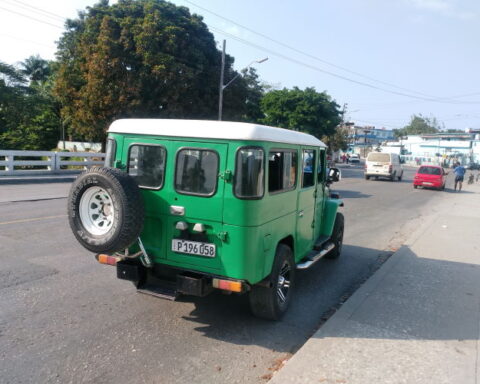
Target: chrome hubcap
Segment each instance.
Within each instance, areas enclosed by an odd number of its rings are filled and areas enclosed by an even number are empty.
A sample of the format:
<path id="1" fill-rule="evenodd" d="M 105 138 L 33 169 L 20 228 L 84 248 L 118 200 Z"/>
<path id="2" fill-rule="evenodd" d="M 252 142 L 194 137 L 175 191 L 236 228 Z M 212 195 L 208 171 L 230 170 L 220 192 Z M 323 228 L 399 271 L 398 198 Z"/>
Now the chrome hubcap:
<path id="1" fill-rule="evenodd" d="M 104 235 L 111 229 L 114 222 L 114 213 L 111 196 L 106 190 L 100 187 L 90 187 L 85 191 L 80 200 L 79 211 L 81 221 L 85 229 L 93 235 Z"/>
<path id="2" fill-rule="evenodd" d="M 289 264 L 285 261 L 280 271 L 277 284 L 277 295 L 278 299 L 281 304 L 285 303 L 287 299 L 290 286 L 290 275 L 291 269 Z"/>

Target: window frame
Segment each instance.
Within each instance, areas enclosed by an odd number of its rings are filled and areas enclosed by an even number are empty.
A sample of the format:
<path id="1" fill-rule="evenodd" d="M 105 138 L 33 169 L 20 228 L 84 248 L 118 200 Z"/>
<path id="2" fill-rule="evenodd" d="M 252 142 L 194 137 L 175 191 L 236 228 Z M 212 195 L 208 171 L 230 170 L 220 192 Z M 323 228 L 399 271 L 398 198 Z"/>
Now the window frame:
<path id="1" fill-rule="evenodd" d="M 167 159 L 168 151 L 167 153 L 167 148 L 163 145 L 159 144 L 141 143 L 134 142 L 134 143 L 129 144 L 129 146 L 127 156 L 127 163 L 126 170 L 128 175 L 134 178 L 134 176 L 131 176 L 129 173 L 130 158 L 131 150 L 133 146 L 142 146 L 159 147 L 163 149 L 165 154 L 162 182 L 160 186 L 156 187 L 144 186 L 139 184 L 139 188 L 158 191 L 162 189 L 163 188 L 165 184 Z"/>
<path id="2" fill-rule="evenodd" d="M 274 191 L 268 191 L 269 195 L 275 195 L 283 193 L 292 191 L 296 189 L 298 184 L 298 149 L 284 148 L 280 148 L 277 147 L 269 149 L 267 159 L 269 159 L 270 155 L 270 153 L 275 152 L 288 152 L 295 153 L 297 162 L 295 165 L 295 181 L 293 186 L 287 189 L 282 189 Z M 269 172 L 268 176 L 270 179 L 270 167 L 268 167 L 268 172 Z"/>
<path id="3" fill-rule="evenodd" d="M 265 189 L 266 191 L 265 185 L 266 171 L 265 167 L 266 161 L 265 163 L 266 152 L 265 148 L 260 146 L 242 146 L 236 149 L 235 156 L 235 168 L 232 186 L 233 194 L 236 198 L 243 200 L 262 200 L 265 195 Z M 262 195 L 253 197 L 241 197 L 236 194 L 236 189 L 237 181 L 236 183 L 237 169 L 237 162 L 239 154 L 241 150 L 247 150 L 245 149 L 261 150 L 263 153 L 262 159 L 263 173 L 262 181 L 263 191 Z"/>
<path id="4" fill-rule="evenodd" d="M 184 195 L 202 197 L 206 198 L 210 198 L 214 196 L 217 192 L 218 188 L 218 183 L 220 167 L 220 157 L 219 153 L 215 150 L 211 148 L 201 147 L 180 147 L 177 151 L 175 157 L 175 163 L 173 177 L 173 188 L 175 192 Z M 211 194 L 204 194 L 188 192 L 180 191 L 177 189 L 176 180 L 178 160 L 178 157 L 181 151 L 186 150 L 208 151 L 214 153 L 216 157 L 217 161 L 217 167 L 215 183 L 215 187 Z"/>
<path id="5" fill-rule="evenodd" d="M 104 166 L 106 167 L 113 168 L 115 165 L 116 154 L 117 148 L 117 141 L 112 137 L 107 137 L 105 149 L 105 153 Z M 111 163 L 112 164 L 108 165 L 106 164 L 107 158 L 107 154 L 108 142 L 113 142 L 112 150 Z"/>
<path id="6" fill-rule="evenodd" d="M 301 178 L 301 188 L 302 190 L 316 187 L 317 181 L 317 150 L 314 148 L 303 148 L 301 149 L 302 155 L 302 160 L 301 171 L 302 169 Z M 306 186 L 303 185 L 304 179 L 304 164 L 303 153 L 309 151 L 313 152 L 312 174 L 312 185 Z"/>

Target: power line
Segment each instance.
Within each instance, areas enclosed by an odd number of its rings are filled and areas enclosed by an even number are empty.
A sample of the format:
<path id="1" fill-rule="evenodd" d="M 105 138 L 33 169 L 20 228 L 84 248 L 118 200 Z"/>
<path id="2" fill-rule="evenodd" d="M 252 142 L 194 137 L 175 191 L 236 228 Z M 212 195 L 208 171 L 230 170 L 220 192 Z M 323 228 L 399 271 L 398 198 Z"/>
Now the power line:
<path id="1" fill-rule="evenodd" d="M 209 28 L 233 39 L 258 49 L 262 51 L 294 63 L 308 68 L 318 72 L 324 73 L 337 78 L 360 85 L 385 92 L 397 95 L 425 101 L 438 102 L 457 104 L 476 104 L 479 102 L 457 102 L 444 100 L 436 98 L 428 98 L 395 91 L 380 87 L 364 82 L 360 81 L 322 69 L 312 65 L 285 55 L 267 48 L 238 37 L 232 34 L 209 25 Z"/>
<path id="2" fill-rule="evenodd" d="M 425 96 L 431 98 L 437 98 L 434 96 L 402 87 L 383 81 L 374 78 L 349 69 L 339 65 L 333 63 L 318 57 L 287 44 L 252 29 L 219 14 L 196 4 L 189 0 L 184 0 L 185 2 L 227 21 L 248 31 L 274 43 L 310 58 L 323 63 L 344 71 L 372 81 L 405 91 Z"/>
<path id="3" fill-rule="evenodd" d="M 57 25 L 29 16 L 6 8 L 0 7 L 0 9 L 4 10 L 11 13 L 16 14 L 23 17 L 36 21 L 41 23 L 55 27 L 61 29 L 63 29 L 64 28 Z"/>
<path id="4" fill-rule="evenodd" d="M 42 9 L 18 0 L 3 0 L 5 3 L 5 1 L 11 5 L 24 9 L 30 12 L 33 12 L 39 14 L 44 17 L 48 17 L 54 20 L 63 22 L 65 19 L 64 17 L 59 15 Z"/>
<path id="5" fill-rule="evenodd" d="M 204 11 L 216 16 L 250 32 L 270 41 L 315 60 L 350 73 L 367 79 L 385 85 L 412 93 L 414 93 L 425 96 L 427 98 L 419 98 L 426 101 L 431 101 L 448 102 L 448 100 L 467 96 L 465 95 L 450 97 L 439 97 L 412 90 L 383 81 L 382 81 L 338 65 L 325 60 L 306 52 L 284 43 L 278 40 L 256 31 L 206 8 L 199 5 L 189 0 L 185 0 L 183 1 L 194 6 Z M 360 82 L 350 79 L 358 84 L 365 85 L 367 83 Z M 381 90 L 388 92 L 393 92 L 377 87 L 375 88 Z M 326 71 L 324 72 L 335 76 L 336 74 Z M 399 95 L 406 96 L 406 94 L 402 93 L 395 93 Z M 475 104 L 480 102 L 464 102 L 466 103 Z M 339 75 L 335 77 L 339 77 L 345 80 L 346 78 Z M 463 102 L 451 102 L 454 104 L 459 104 Z M 480 93 L 474 93 L 468 95 L 475 95 Z M 366 86 L 375 87 L 371 85 Z"/>

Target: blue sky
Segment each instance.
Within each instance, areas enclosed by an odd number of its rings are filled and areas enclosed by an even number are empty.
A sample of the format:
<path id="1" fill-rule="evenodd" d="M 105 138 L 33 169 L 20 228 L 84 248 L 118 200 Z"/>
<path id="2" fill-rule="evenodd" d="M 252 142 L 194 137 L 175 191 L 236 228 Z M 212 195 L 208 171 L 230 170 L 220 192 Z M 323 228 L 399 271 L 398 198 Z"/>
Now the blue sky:
<path id="1" fill-rule="evenodd" d="M 319 91 L 325 90 L 341 105 L 348 103 L 346 117 L 361 125 L 374 125 L 378 128 L 397 128 L 405 126 L 413 113 L 436 118 L 449 129 L 480 128 L 480 90 L 478 38 L 480 34 L 480 2 L 476 0 L 305 0 L 296 2 L 285 0 L 173 0 L 174 4 L 186 6 L 193 12 L 204 16 L 204 21 L 211 27 L 217 41 L 227 39 L 227 52 L 236 58 L 235 66 L 239 70 L 254 60 L 268 56 L 270 60 L 257 66 L 261 79 L 275 87 L 312 86 Z M 39 53 L 42 57 L 53 58 L 55 42 L 61 32 L 61 20 L 50 14 L 31 13 L 21 5 L 29 4 L 63 17 L 74 17 L 77 10 L 95 2 L 85 0 L 65 1 L 0 0 L 0 60 L 11 63 L 22 60 L 31 54 Z M 255 33 L 269 36 L 269 40 Z M 30 19 L 18 14 L 29 15 Z"/>

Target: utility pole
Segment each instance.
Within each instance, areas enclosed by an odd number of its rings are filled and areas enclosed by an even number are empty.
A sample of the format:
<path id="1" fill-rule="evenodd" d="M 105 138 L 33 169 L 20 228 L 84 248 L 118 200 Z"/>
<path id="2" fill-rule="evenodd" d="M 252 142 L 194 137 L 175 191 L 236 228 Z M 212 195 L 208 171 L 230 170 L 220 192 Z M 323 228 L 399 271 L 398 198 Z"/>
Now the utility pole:
<path id="1" fill-rule="evenodd" d="M 219 95 L 218 116 L 218 120 L 221 121 L 222 119 L 223 100 L 224 80 L 225 55 L 226 45 L 226 40 L 223 40 L 223 47 L 222 51 L 221 68 L 220 78 L 219 89 Z"/>

